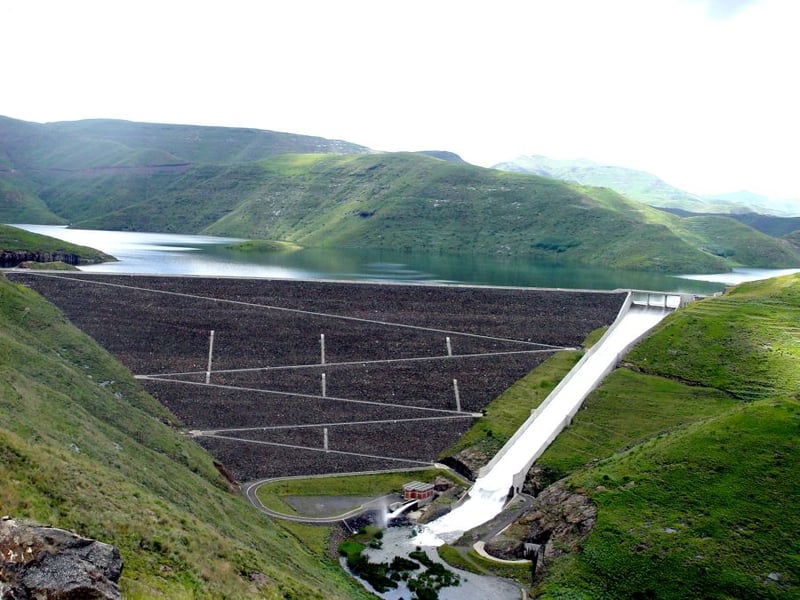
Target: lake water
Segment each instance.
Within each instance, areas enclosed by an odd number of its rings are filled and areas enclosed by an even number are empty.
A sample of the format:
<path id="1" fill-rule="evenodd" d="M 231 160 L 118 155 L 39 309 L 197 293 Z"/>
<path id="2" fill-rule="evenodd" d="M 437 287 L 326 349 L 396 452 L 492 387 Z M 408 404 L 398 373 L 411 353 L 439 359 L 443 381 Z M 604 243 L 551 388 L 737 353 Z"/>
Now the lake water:
<path id="1" fill-rule="evenodd" d="M 22 224 L 16 227 L 98 249 L 119 259 L 115 262 L 81 267 L 83 271 L 111 273 L 248 277 L 290 279 L 321 279 L 441 283 L 581 289 L 632 289 L 709 294 L 723 290 L 724 285 L 784 272 L 751 269 L 715 276 L 677 277 L 654 273 L 615 270 L 599 268 L 554 266 L 521 259 L 464 255 L 420 255 L 380 250 L 353 250 L 307 249 L 291 252 L 242 252 L 231 249 L 240 239 L 193 235 L 70 229 L 58 226 Z"/>

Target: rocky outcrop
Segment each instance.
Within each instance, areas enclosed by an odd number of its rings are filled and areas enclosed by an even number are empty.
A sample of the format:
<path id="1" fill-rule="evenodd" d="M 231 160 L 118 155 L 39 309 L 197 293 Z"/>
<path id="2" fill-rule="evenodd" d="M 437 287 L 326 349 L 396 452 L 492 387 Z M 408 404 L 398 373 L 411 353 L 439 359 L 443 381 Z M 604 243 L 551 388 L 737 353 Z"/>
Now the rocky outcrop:
<path id="1" fill-rule="evenodd" d="M 37 262 L 41 263 L 62 262 L 71 265 L 77 265 L 83 263 L 82 259 L 79 255 L 66 253 L 54 252 L 40 252 L 24 251 L 0 250 L 0 268 L 13 268 L 24 262 Z"/>
<path id="2" fill-rule="evenodd" d="M 11 600 L 70 600 L 79 598 L 90 600 L 116 600 L 121 598 L 117 584 L 124 566 L 118 549 L 111 545 L 79 536 L 65 530 L 23 523 L 4 516 L 0 522 L 0 598 Z"/>
<path id="3" fill-rule="evenodd" d="M 474 481 L 480 469 L 487 464 L 491 459 L 490 455 L 478 447 L 468 447 L 451 456 L 445 457 L 439 461 L 448 466 L 461 475 L 472 481 Z"/>
<path id="4" fill-rule="evenodd" d="M 528 532 L 525 541 L 530 543 L 544 544 L 544 557 L 555 557 L 570 551 L 579 551 L 580 542 L 587 536 L 596 523 L 597 509 L 588 496 L 565 488 L 562 483 L 558 482 L 545 489 L 534 501 L 530 511 L 518 521 Z"/>
<path id="5" fill-rule="evenodd" d="M 533 558 L 535 553 L 538 564 L 537 571 L 541 570 L 546 563 L 546 559 L 559 556 L 568 552 L 580 552 L 580 545 L 595 525 L 597 516 L 597 508 L 586 495 L 566 489 L 560 481 L 547 488 L 535 498 L 529 510 L 515 522 L 513 540 L 509 536 L 499 535 L 485 544 L 485 551 L 491 555 L 503 559 Z"/>

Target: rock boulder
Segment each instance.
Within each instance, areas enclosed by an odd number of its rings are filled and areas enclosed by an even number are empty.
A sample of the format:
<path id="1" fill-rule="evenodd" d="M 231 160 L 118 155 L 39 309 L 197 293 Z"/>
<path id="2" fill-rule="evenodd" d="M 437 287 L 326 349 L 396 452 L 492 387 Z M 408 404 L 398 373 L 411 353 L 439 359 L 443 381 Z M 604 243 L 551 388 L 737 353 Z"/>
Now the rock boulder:
<path id="1" fill-rule="evenodd" d="M 61 529 L 24 523 L 4 516 L 0 522 L 0 598 L 11 600 L 45 599 L 50 600 L 63 600 L 79 598 L 90 600 L 116 600 L 121 598 L 118 585 L 123 566 L 119 550 L 113 546 L 77 535 Z"/>

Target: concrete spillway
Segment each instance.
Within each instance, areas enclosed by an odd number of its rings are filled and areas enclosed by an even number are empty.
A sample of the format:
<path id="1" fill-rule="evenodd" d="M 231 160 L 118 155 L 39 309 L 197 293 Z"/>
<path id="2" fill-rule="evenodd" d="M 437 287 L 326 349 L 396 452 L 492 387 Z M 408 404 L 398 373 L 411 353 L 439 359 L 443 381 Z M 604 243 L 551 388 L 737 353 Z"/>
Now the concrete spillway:
<path id="1" fill-rule="evenodd" d="M 631 346 L 670 312 L 667 307 L 632 306 L 628 303 L 618 319 L 605 335 L 570 372 L 488 465 L 482 469 L 466 501 L 448 514 L 430 524 L 414 542 L 423 545 L 436 545 L 456 539 L 463 533 L 488 521 L 500 513 L 509 495 L 520 491 L 525 476 L 532 464 L 570 421 L 588 394 L 616 365 L 619 359 Z"/>

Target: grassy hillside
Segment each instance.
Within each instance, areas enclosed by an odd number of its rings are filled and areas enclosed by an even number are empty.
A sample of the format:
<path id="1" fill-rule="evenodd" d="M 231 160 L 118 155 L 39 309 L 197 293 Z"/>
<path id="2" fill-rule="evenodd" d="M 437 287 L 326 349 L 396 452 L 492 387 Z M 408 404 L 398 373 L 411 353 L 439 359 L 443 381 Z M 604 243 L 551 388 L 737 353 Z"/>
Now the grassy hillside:
<path id="1" fill-rule="evenodd" d="M 97 142 L 108 142 L 119 143 L 136 150 L 148 150 L 157 149 L 191 163 L 238 163 L 255 161 L 270 156 L 287 153 L 338 153 L 347 154 L 368 152 L 369 148 L 348 142 L 311 136 L 246 128 L 219 127 L 171 124 L 160 124 L 98 119 L 55 123 L 49 125 L 55 132 L 79 137 Z"/>
<path id="2" fill-rule="evenodd" d="M 739 286 L 724 296 L 700 301 L 670 316 L 626 357 L 622 367 L 611 373 L 531 470 L 529 483 L 539 489 L 562 478 L 572 491 L 587 495 L 598 508 L 597 522 L 588 537 L 577 545 L 558 547 L 563 556 L 544 558 L 545 573 L 534 588 L 534 597 L 566 599 L 660 598 L 797 598 L 800 587 L 800 482 L 795 473 L 800 456 L 800 275 Z M 574 363 L 578 356 L 561 353 L 548 360 L 494 401 L 473 428 L 446 454 L 481 461 L 495 452 Z M 524 540 L 532 533 L 526 526 L 516 523 L 506 535 Z"/>
<path id="3" fill-rule="evenodd" d="M 677 225 L 679 234 L 690 243 L 694 243 L 703 251 L 716 256 L 731 260 L 738 264 L 753 267 L 768 267 L 776 264 L 797 265 L 795 249 L 791 245 L 750 227 L 736 218 L 718 215 L 686 217 L 680 220 Z"/>
<path id="4" fill-rule="evenodd" d="M 89 181 L 71 177 L 41 191 L 49 206 L 80 226 L 92 228 L 195 232 L 288 242 L 307 247 L 389 248 L 410 251 L 526 256 L 542 262 L 583 264 L 673 272 L 715 272 L 756 260 L 758 265 L 785 266 L 800 264 L 800 254 L 784 240 L 760 239 L 760 253 L 738 253 L 739 241 L 731 238 L 727 255 L 714 254 L 713 238 L 724 234 L 712 225 L 704 233 L 690 232 L 681 219 L 631 201 L 607 189 L 579 187 L 529 175 L 519 175 L 439 160 L 415 153 L 364 155 L 281 155 L 255 164 L 195 166 L 179 174 L 105 174 Z M 756 234 L 747 228 L 732 232 L 746 240 Z"/>
<path id="5" fill-rule="evenodd" d="M 77 245 L 50 237 L 30 232 L 14 227 L 0 224 L 0 253 L 9 252 L 72 255 L 77 259 L 77 264 L 90 264 L 113 260 L 112 257 L 92 248 Z"/>
<path id="6" fill-rule="evenodd" d="M 205 452 L 173 430 L 173 417 L 152 399 L 112 357 L 68 323 L 58 311 L 29 290 L 0 278 L 0 482 L 0 513 L 52 524 L 119 546 L 125 563 L 121 586 L 125 598 L 359 598 L 367 595 L 331 561 L 311 554 L 290 533 L 256 513 L 238 493 L 230 490 Z"/>
<path id="7" fill-rule="evenodd" d="M 784 217 L 750 212 L 744 213 L 718 214 L 719 213 L 700 214 L 678 209 L 662 209 L 682 217 L 729 217 L 755 230 L 766 234 L 773 237 L 787 236 L 795 232 L 800 232 L 800 217 Z"/>
<path id="8" fill-rule="evenodd" d="M 117 120 L 89 120 L 41 124 L 0 117 L 0 134 L 3 163 L 19 170 L 84 170 L 92 168 L 150 166 L 190 163 L 224 163 L 228 164 L 253 161 L 288 152 L 332 152 L 343 153 L 368 152 L 367 148 L 351 143 L 311 136 L 252 129 L 186 125 L 142 123 Z"/>
<path id="9" fill-rule="evenodd" d="M 538 461 L 537 468 L 548 481 L 568 474 L 567 485 L 589 495 L 598 508 L 597 525 L 579 548 L 547 563 L 547 575 L 536 591 L 544 598 L 795 598 L 800 588 L 800 483 L 795 472 L 800 456 L 800 328 L 800 276 L 739 286 L 725 296 L 701 301 L 667 319 L 627 356 L 625 368 L 617 369 L 588 400 L 571 425 Z"/>
<path id="10" fill-rule="evenodd" d="M 34 183 L 19 174 L 4 173 L 0 169 L 0 212 L 3 221 L 11 223 L 30 223 L 62 225 L 66 223 L 65 219 L 58 216 L 50 209 L 38 194 Z"/>
<path id="11" fill-rule="evenodd" d="M 761 264 L 798 264 L 800 257 L 784 240 L 759 239 L 763 256 L 737 251 L 743 243 L 737 238 L 728 240 L 733 251 L 722 257 L 714 252 L 714 239 L 734 234 L 748 241 L 755 233 L 747 229 L 732 232 L 726 223 L 709 225 L 703 233 L 691 232 L 683 220 L 631 201 L 607 189 L 571 186 L 553 180 L 437 161 L 409 153 L 343 157 L 284 156 L 262 163 L 267 172 L 262 186 L 224 218 L 205 229 L 209 233 L 288 240 L 305 246 L 341 246 L 384 247 L 433 252 L 466 252 L 494 255 L 521 255 L 548 262 L 593 264 L 621 268 L 677 272 L 722 270 L 756 260 Z"/>
<path id="12" fill-rule="evenodd" d="M 554 563 L 541 591 L 544 598 L 796 598 L 800 571 L 798 560 L 800 521 L 797 510 L 800 494 L 795 472 L 798 456 L 797 429 L 800 407 L 795 399 L 759 401 L 677 431 L 664 439 L 642 444 L 570 479 L 571 484 L 587 491 L 598 508 L 598 523 L 578 552 Z"/>
<path id="13" fill-rule="evenodd" d="M 140 123 L 115 120 L 91 120 L 42 124 L 27 122 L 0 116 L 0 222 L 62 223 L 109 213 L 133 201 L 140 201 L 150 193 L 159 195 L 170 181 L 169 177 L 151 183 L 150 178 L 179 173 L 195 164 L 233 164 L 252 161 L 287 152 L 314 152 L 359 153 L 368 152 L 368 148 L 347 142 L 316 137 L 252 129 Z M 88 198 L 93 208 L 87 215 L 85 206 L 65 208 L 63 204 L 76 199 L 80 205 L 82 197 Z M 51 207 L 52 188 L 67 188 Z"/>
<path id="14" fill-rule="evenodd" d="M 87 228 L 220 234 L 318 247 L 388 248 L 405 251 L 528 257 L 536 262 L 586 265 L 677 273 L 724 271 L 736 266 L 791 267 L 800 264 L 800 251 L 788 241 L 767 236 L 723 218 L 683 219 L 635 202 L 607 188 L 588 187 L 545 178 L 476 167 L 442 153 L 367 153 L 363 147 L 317 138 L 242 129 L 146 124 L 117 121 L 86 121 L 40 125 L 0 118 L 0 221 L 29 216 L 38 221 L 64 222 Z"/>

